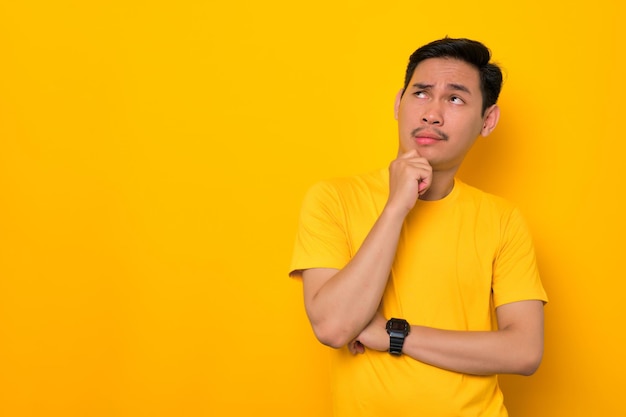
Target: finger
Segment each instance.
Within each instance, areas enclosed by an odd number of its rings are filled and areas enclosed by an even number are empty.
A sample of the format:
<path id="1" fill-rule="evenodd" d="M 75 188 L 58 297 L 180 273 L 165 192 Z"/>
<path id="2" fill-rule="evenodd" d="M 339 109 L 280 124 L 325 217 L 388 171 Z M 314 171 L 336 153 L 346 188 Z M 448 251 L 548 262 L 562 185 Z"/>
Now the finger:
<path id="1" fill-rule="evenodd" d="M 350 342 L 347 346 L 351 354 L 355 355 L 359 354 L 364 353 L 364 345 L 357 340 L 353 340 L 355 341 Z"/>
<path id="2" fill-rule="evenodd" d="M 399 158 L 404 159 L 409 159 L 417 157 L 421 157 L 416 149 L 412 149 L 399 155 Z"/>
<path id="3" fill-rule="evenodd" d="M 426 176 L 426 177 L 418 179 L 418 191 L 419 195 L 421 195 L 427 191 L 431 184 L 431 178 L 430 176 Z"/>

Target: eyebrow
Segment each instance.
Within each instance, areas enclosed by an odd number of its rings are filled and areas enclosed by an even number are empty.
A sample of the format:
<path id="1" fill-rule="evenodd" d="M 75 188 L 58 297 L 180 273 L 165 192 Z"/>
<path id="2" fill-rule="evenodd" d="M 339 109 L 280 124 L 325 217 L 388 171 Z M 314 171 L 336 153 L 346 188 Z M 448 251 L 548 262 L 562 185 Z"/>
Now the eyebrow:
<path id="1" fill-rule="evenodd" d="M 445 86 L 448 88 L 457 91 L 462 91 L 468 94 L 471 94 L 470 90 L 465 86 L 461 84 L 454 83 L 450 83 Z M 435 85 L 431 84 L 420 83 L 416 83 L 412 86 L 419 89 L 423 89 L 425 90 L 430 89 Z"/>

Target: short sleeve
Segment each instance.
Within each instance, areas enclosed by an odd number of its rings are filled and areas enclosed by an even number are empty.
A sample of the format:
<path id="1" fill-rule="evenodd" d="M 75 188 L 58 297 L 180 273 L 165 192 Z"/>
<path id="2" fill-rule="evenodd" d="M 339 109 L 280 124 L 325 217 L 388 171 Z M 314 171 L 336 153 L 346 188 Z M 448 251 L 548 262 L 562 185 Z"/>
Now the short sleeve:
<path id="1" fill-rule="evenodd" d="M 302 270 L 313 268 L 330 268 L 341 269 L 350 261 L 350 245 L 347 237 L 345 215 L 337 190 L 330 182 L 320 182 L 309 189 L 304 198 L 301 210 L 289 275 L 299 277 Z"/>
<path id="2" fill-rule="evenodd" d="M 542 285 L 537 266 L 535 251 L 529 230 L 519 210 L 514 208 L 502 219 L 502 243 L 494 261 L 492 286 L 495 306 L 497 307 L 508 303 L 526 300 L 537 300 L 548 301 L 546 293 Z"/>

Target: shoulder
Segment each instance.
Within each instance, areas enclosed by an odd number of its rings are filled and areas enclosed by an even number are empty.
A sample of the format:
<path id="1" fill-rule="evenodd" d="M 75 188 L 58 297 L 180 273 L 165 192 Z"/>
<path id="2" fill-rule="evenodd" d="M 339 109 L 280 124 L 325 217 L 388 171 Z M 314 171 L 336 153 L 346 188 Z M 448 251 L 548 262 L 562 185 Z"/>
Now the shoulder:
<path id="1" fill-rule="evenodd" d="M 486 192 L 474 187 L 464 184 L 464 196 L 461 200 L 468 204 L 474 204 L 476 212 L 473 214 L 484 224 L 489 224 L 488 228 L 499 236 L 500 241 L 523 240 L 531 240 L 531 234 L 527 222 L 518 206 L 512 202 L 502 197 Z"/>
<path id="2" fill-rule="evenodd" d="M 456 184 L 459 189 L 459 200 L 461 204 L 469 204 L 477 206 L 483 210 L 490 211 L 494 213 L 509 214 L 517 210 L 517 206 L 510 201 L 502 197 L 482 190 L 456 179 Z"/>
<path id="3" fill-rule="evenodd" d="M 489 224 L 491 229 L 498 232 L 502 237 L 511 233 L 527 235 L 529 233 L 525 218 L 518 206 L 509 200 L 461 182 L 459 196 L 459 205 L 467 209 L 466 211 L 472 214 L 478 222 L 485 224 Z"/>
<path id="4" fill-rule="evenodd" d="M 354 175 L 321 180 L 311 186 L 306 195 L 306 199 L 324 200 L 329 199 L 350 199 L 354 198 L 359 199 L 366 195 L 381 194 L 387 195 L 388 191 L 388 171 L 381 169 L 366 173 Z"/>

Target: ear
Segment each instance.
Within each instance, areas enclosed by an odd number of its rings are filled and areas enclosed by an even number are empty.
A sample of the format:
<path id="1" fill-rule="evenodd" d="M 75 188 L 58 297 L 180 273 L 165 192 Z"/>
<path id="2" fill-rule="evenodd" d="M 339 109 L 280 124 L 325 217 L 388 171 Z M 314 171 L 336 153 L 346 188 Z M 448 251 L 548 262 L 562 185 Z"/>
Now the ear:
<path id="1" fill-rule="evenodd" d="M 496 127 L 499 120 L 500 112 L 499 107 L 494 104 L 485 111 L 483 126 L 481 130 L 480 135 L 484 137 L 488 136 Z"/>
<path id="2" fill-rule="evenodd" d="M 398 120 L 398 116 L 399 108 L 404 89 L 400 89 L 396 96 L 395 100 L 394 109 L 394 116 L 395 120 Z"/>

